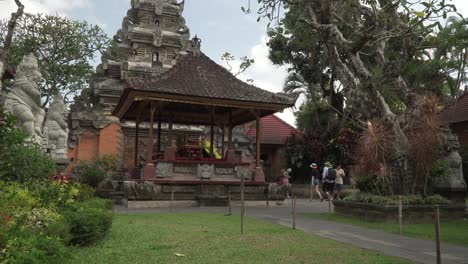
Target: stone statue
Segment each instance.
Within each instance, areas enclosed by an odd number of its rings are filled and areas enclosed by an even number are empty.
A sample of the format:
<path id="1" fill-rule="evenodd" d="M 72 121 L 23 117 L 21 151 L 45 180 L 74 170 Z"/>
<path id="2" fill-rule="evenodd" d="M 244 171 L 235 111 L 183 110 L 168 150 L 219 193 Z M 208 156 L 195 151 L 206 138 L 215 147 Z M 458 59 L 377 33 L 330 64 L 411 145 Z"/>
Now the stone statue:
<path id="1" fill-rule="evenodd" d="M 448 172 L 447 177 L 435 183 L 435 189 L 439 192 L 451 198 L 451 200 L 463 202 L 466 188 L 466 184 L 463 175 L 463 168 L 462 159 L 459 153 L 460 145 L 457 136 L 451 133 L 448 133 L 445 148 L 447 155 L 443 160 L 447 163 L 448 167 Z"/>
<path id="2" fill-rule="evenodd" d="M 10 92 L 6 95 L 5 104 L 6 109 L 14 115 L 17 119 L 19 124 L 27 135 L 30 136 L 32 141 L 41 145 L 43 140 L 42 131 L 42 126 L 46 112 L 41 108 L 41 95 L 38 84 L 42 78 L 38 65 L 37 60 L 34 55 L 31 54 L 24 57 L 17 69 L 14 84 Z"/>
<path id="3" fill-rule="evenodd" d="M 52 103 L 47 114 L 46 126 L 48 133 L 48 147 L 51 151 L 52 157 L 57 158 L 66 158 L 67 149 L 68 131 L 68 125 L 66 120 L 67 112 L 67 108 L 63 101 L 63 96 L 59 95 L 55 95 Z"/>

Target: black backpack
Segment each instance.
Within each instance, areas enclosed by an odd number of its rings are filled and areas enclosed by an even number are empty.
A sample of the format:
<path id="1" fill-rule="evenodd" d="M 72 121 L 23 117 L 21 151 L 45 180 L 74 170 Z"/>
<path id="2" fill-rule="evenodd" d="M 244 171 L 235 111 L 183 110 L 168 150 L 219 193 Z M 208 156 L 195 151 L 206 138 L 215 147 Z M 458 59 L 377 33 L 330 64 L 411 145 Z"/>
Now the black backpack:
<path id="1" fill-rule="evenodd" d="M 336 178 L 336 170 L 333 168 L 329 168 L 328 171 L 327 175 L 325 179 L 329 182 L 334 183 Z"/>

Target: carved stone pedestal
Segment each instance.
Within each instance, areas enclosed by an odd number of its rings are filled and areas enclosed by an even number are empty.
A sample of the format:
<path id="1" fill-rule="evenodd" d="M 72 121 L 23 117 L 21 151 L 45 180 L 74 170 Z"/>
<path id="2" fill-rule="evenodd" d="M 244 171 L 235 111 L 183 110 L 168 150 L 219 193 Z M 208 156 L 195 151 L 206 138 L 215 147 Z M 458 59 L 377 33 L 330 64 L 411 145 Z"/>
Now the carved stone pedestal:
<path id="1" fill-rule="evenodd" d="M 152 163 L 147 163 L 143 171 L 143 180 L 154 180 L 155 178 L 155 165 Z"/>
<path id="2" fill-rule="evenodd" d="M 168 161 L 172 161 L 176 159 L 176 155 L 177 149 L 174 147 L 167 147 L 164 153 L 164 160 Z"/>
<path id="3" fill-rule="evenodd" d="M 70 163 L 70 161 L 68 159 L 64 158 L 62 159 L 57 159 L 55 160 L 56 166 L 56 170 L 58 174 L 64 172 Z"/>
<path id="4" fill-rule="evenodd" d="M 255 181 L 258 182 L 265 182 L 265 177 L 264 172 L 262 167 L 256 167 L 255 170 Z"/>

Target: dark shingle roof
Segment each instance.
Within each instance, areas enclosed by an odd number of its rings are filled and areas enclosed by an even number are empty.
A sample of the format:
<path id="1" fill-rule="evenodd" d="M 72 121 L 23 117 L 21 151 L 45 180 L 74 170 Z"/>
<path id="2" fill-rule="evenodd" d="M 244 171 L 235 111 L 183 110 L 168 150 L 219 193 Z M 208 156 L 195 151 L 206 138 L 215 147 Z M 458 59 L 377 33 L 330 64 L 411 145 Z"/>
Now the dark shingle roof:
<path id="1" fill-rule="evenodd" d="M 128 78 L 126 81 L 126 87 L 137 90 L 150 91 L 173 94 L 177 94 L 218 99 L 223 99 L 284 105 L 285 106 L 294 106 L 297 96 L 269 92 L 239 80 L 223 67 L 219 65 L 202 53 L 198 56 L 190 53 L 181 57 L 175 66 L 158 78 L 154 79 Z"/>
<path id="2" fill-rule="evenodd" d="M 449 124 L 457 123 L 462 122 L 468 121 L 468 92 L 466 92 L 456 100 L 449 106 L 443 110 L 441 114 L 443 122 Z"/>

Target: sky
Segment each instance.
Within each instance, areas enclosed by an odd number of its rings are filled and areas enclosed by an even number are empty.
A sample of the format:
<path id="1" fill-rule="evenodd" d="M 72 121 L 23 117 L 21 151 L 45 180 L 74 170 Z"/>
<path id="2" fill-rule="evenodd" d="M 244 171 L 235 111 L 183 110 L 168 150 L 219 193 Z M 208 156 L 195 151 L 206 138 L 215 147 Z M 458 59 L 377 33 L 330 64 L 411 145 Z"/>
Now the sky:
<path id="1" fill-rule="evenodd" d="M 255 60 L 255 64 L 244 74 L 238 77 L 244 80 L 253 79 L 256 86 L 274 92 L 281 92 L 287 72 L 286 67 L 279 67 L 272 64 L 268 58 L 268 52 L 265 21 L 258 22 L 255 13 L 247 15 L 242 12 L 241 7 L 246 5 L 247 0 L 186 0 L 184 15 L 187 25 L 190 29 L 192 37 L 196 34 L 202 39 L 202 51 L 220 64 L 224 64 L 220 58 L 224 52 L 228 52 L 237 57 L 247 56 Z M 92 24 L 98 24 L 111 38 L 121 26 L 122 20 L 130 6 L 131 0 L 22 0 L 26 11 L 30 13 L 42 13 L 57 14 L 70 17 L 79 20 L 85 20 Z M 13 0 L 0 0 L 0 19 L 8 18 L 17 8 Z M 452 0 L 460 13 L 468 18 L 468 0 Z M 288 109 L 283 113 L 278 114 L 281 118 L 292 125 L 295 125 L 294 109 Z M 96 58 L 97 63 L 101 58 Z M 299 106 L 300 102 L 295 106 Z"/>

